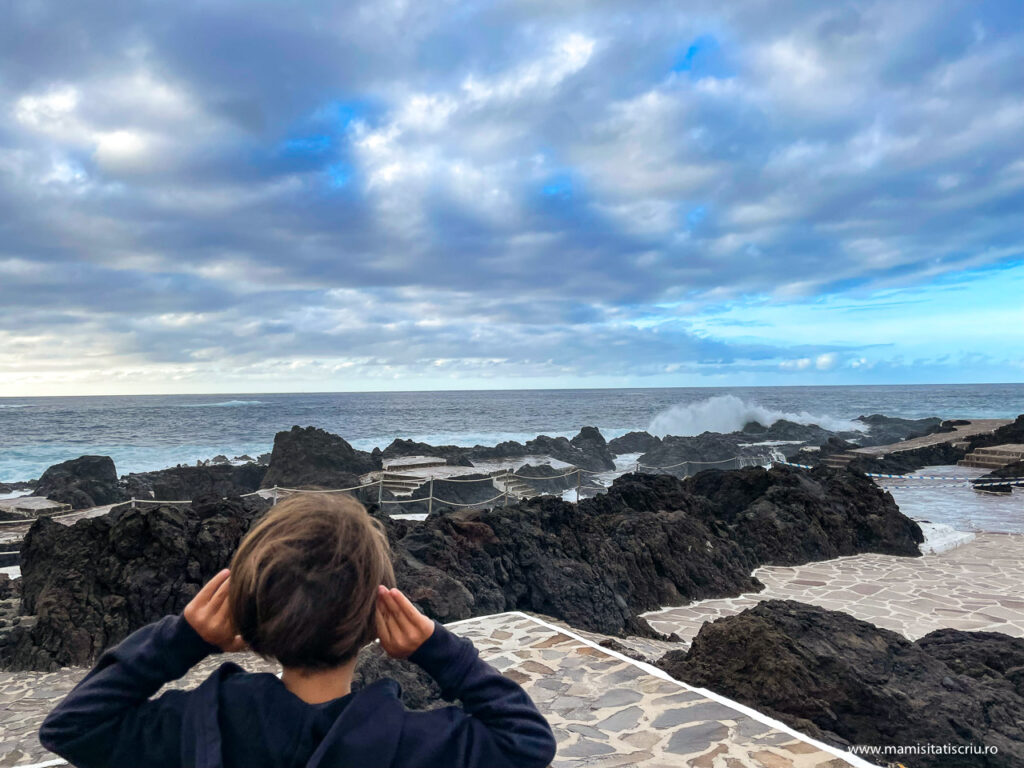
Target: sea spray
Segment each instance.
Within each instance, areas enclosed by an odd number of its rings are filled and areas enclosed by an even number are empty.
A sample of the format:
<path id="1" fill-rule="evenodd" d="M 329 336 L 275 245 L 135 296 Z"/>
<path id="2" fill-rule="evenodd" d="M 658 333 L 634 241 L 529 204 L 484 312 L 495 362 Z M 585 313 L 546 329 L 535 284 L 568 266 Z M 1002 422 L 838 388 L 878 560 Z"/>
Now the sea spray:
<path id="1" fill-rule="evenodd" d="M 691 436 L 709 432 L 728 433 L 742 430 L 747 423 L 754 421 L 766 426 L 783 419 L 805 425 L 815 424 L 831 431 L 865 431 L 866 426 L 860 422 L 826 416 L 813 415 L 807 412 L 793 413 L 770 409 L 732 395 L 720 395 L 693 403 L 674 406 L 657 414 L 650 422 L 647 431 L 659 437 L 668 435 Z"/>

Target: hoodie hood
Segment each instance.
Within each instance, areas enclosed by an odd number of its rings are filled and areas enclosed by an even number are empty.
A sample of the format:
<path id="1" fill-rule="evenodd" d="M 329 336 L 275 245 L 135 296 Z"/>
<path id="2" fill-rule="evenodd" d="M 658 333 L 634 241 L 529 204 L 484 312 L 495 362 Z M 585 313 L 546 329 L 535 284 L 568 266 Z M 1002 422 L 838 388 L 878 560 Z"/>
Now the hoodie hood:
<path id="1" fill-rule="evenodd" d="M 289 692 L 273 674 L 248 674 L 236 664 L 225 663 L 196 689 L 183 716 L 181 765 L 196 768 L 227 768 L 223 755 L 238 755 L 232 765 L 275 766 L 294 768 L 364 768 L 368 766 L 387 766 L 393 763 L 404 713 L 398 683 L 389 679 L 379 680 L 352 694 L 318 705 L 306 704 Z M 262 735 L 258 742 L 251 736 L 254 732 Z"/>

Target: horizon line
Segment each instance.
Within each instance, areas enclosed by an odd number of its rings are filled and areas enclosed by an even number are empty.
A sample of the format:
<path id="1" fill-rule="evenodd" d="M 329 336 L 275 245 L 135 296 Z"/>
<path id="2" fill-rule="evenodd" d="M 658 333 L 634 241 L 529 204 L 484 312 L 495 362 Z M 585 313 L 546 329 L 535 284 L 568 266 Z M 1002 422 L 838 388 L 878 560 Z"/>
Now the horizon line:
<path id="1" fill-rule="evenodd" d="M 932 387 L 1009 386 L 1024 385 L 1024 381 L 1002 381 L 998 382 L 913 383 L 829 384 L 745 385 L 702 385 L 647 387 L 641 386 L 603 387 L 531 387 L 511 388 L 507 387 L 460 389 L 357 390 L 304 390 L 282 391 L 245 391 L 186 393 L 148 392 L 125 394 L 53 395 L 2 395 L 0 400 L 123 397 L 208 397 L 304 395 L 367 394 L 416 394 L 474 392 L 537 392 L 661 390 L 820 389 L 901 387 L 905 388 Z"/>

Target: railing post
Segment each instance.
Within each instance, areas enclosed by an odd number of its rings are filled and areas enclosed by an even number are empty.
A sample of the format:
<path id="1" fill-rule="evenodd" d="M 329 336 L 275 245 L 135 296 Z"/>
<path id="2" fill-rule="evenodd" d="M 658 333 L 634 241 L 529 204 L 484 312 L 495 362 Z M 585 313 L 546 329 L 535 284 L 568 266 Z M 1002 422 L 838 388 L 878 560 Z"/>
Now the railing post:
<path id="1" fill-rule="evenodd" d="M 509 495 L 508 496 L 509 474 L 507 469 L 504 475 L 504 506 L 507 507 Z"/>
<path id="2" fill-rule="evenodd" d="M 434 478 L 431 476 L 429 486 L 428 509 L 428 518 L 432 513 L 432 508 L 434 497 L 433 498 L 434 482 Z"/>
<path id="3" fill-rule="evenodd" d="M 577 505 L 580 501 L 581 495 L 582 471 L 579 467 L 577 470 L 577 477 L 576 500 Z"/>
<path id="4" fill-rule="evenodd" d="M 132 496 L 130 501 L 131 505 L 131 509 L 133 510 L 137 508 L 136 501 L 136 497 Z"/>
<path id="5" fill-rule="evenodd" d="M 384 480 L 384 474 L 383 469 L 379 477 L 378 490 L 378 506 L 382 507 L 383 486 Z"/>
<path id="6" fill-rule="evenodd" d="M 635 472 L 638 473 L 640 472 L 640 464 L 638 460 L 635 465 Z"/>
<path id="7" fill-rule="evenodd" d="M 272 499 L 273 499 L 273 503 L 275 506 L 278 502 L 278 487 L 279 486 L 275 485 L 272 490 L 273 490 L 273 494 Z"/>

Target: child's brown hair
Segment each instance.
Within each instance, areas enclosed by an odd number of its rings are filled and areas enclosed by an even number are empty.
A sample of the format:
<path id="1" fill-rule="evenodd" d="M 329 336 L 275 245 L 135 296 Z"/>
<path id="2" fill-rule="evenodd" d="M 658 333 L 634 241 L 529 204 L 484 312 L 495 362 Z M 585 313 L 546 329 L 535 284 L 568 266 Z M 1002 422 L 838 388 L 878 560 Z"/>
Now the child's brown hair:
<path id="1" fill-rule="evenodd" d="M 357 500 L 345 495 L 297 494 L 276 505 L 244 538 L 232 561 L 229 601 L 236 628 L 255 653 L 277 659 L 284 667 L 323 669 L 343 665 L 376 637 L 375 612 L 377 585 L 395 586 L 388 542 L 382 527 Z"/>

